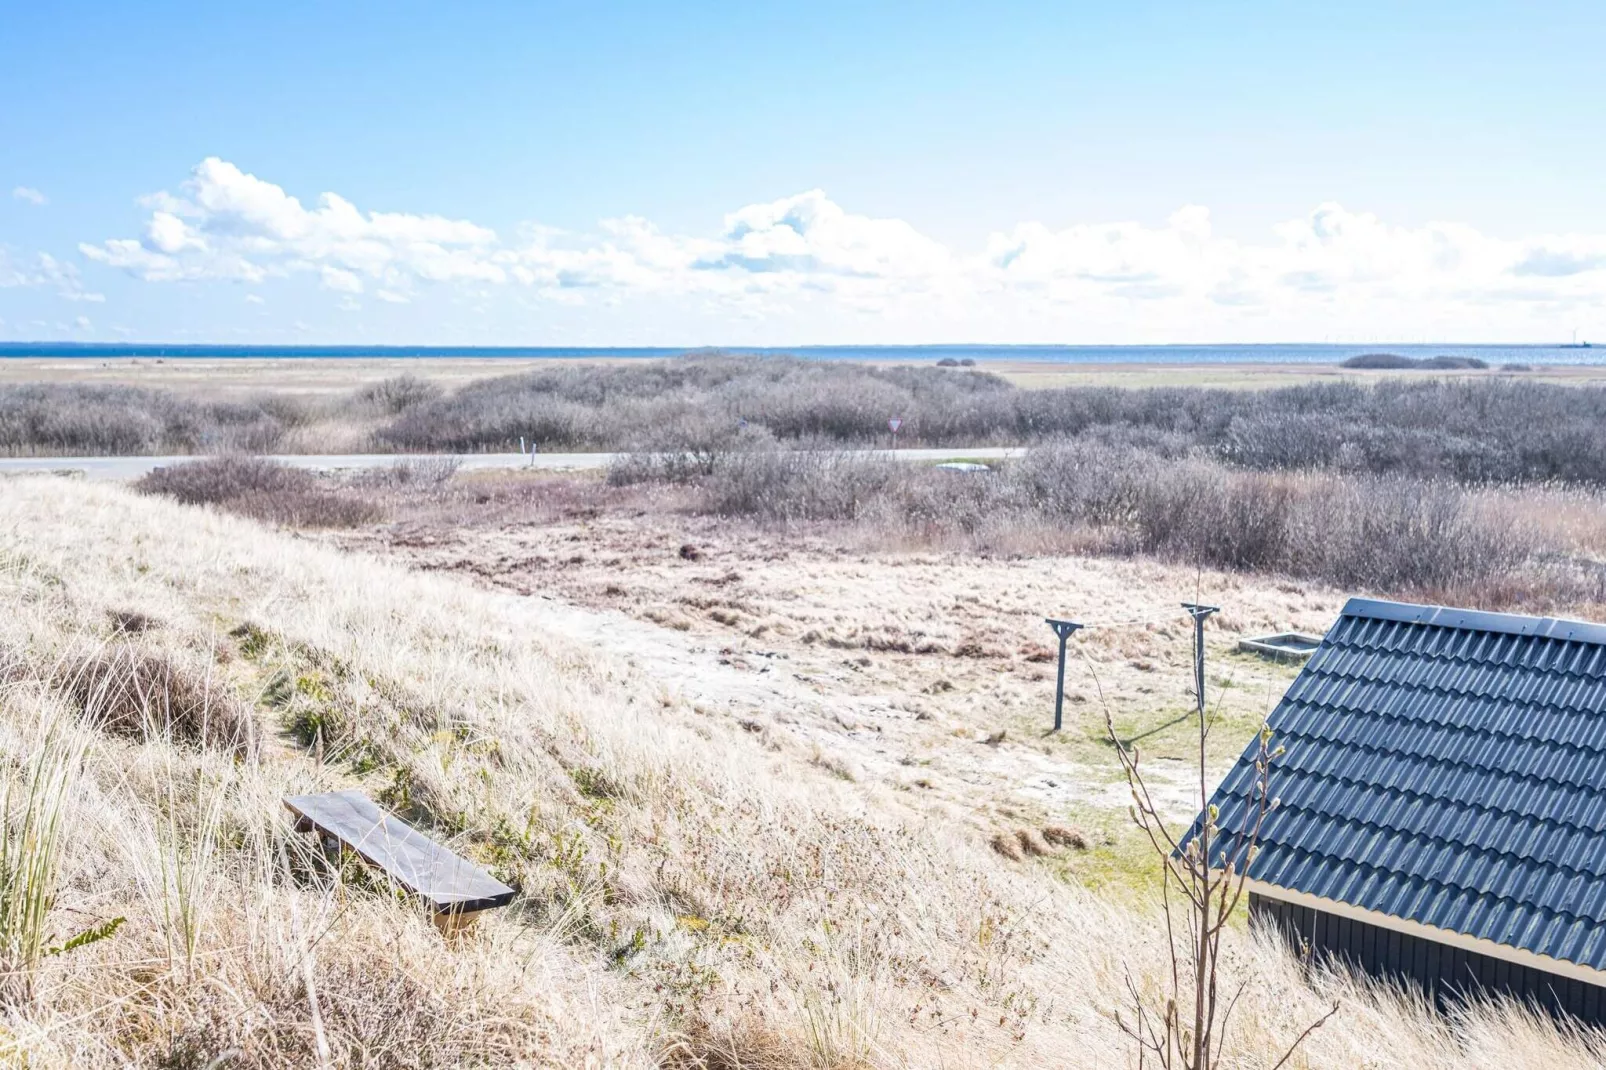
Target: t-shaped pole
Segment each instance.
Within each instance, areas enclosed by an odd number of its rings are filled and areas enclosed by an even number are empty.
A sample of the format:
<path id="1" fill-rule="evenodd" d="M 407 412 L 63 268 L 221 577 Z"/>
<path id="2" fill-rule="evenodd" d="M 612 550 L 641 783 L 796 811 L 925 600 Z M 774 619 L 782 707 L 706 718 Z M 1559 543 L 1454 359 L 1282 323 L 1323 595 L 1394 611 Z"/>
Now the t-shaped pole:
<path id="1" fill-rule="evenodd" d="M 1069 636 L 1084 626 L 1076 622 L 1046 618 L 1046 622 L 1051 626 L 1059 640 L 1059 649 L 1054 724 L 1054 731 L 1059 732 L 1062 727 L 1066 649 Z"/>
<path id="2" fill-rule="evenodd" d="M 1189 613 L 1194 625 L 1194 658 L 1196 709 L 1202 721 L 1205 713 L 1205 667 L 1204 644 L 1204 624 L 1206 619 L 1213 614 L 1219 612 L 1220 607 L 1188 603 L 1183 603 L 1182 608 Z"/>

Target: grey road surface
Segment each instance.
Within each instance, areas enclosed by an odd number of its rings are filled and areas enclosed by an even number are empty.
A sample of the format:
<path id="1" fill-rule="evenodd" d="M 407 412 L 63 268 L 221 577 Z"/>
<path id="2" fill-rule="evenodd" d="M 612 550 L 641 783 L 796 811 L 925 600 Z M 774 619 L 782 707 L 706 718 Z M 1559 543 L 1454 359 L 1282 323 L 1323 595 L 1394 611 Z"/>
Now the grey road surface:
<path id="1" fill-rule="evenodd" d="M 513 469 L 532 468 L 547 470 L 595 470 L 607 467 L 620 454 L 608 453 L 562 453 L 527 455 L 512 453 L 493 454 L 431 455 L 360 454 L 338 455 L 280 455 L 270 458 L 283 464 L 322 471 L 335 471 L 389 466 L 403 460 L 416 461 L 448 457 L 459 462 L 461 470 Z M 134 480 L 156 469 L 197 460 L 192 456 L 0 458 L 0 475 L 31 472 L 76 472 L 94 480 Z M 980 447 L 965 449 L 915 449 L 855 451 L 862 456 L 887 457 L 914 463 L 936 463 L 955 460 L 998 460 L 1022 456 L 1026 450 L 1016 447 Z"/>

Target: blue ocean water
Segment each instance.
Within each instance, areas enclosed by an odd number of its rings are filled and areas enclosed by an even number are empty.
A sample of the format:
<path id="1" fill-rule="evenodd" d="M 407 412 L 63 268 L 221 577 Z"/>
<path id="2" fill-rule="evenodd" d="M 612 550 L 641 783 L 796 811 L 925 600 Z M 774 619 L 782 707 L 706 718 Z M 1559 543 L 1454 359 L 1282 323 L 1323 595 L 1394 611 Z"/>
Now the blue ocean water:
<path id="1" fill-rule="evenodd" d="M 933 361 L 945 358 L 991 361 L 1021 361 L 1103 363 L 1296 363 L 1331 364 L 1360 354 L 1384 352 L 1416 357 L 1447 355 L 1481 358 L 1491 364 L 1606 364 L 1606 346 L 1527 345 L 1251 344 L 1092 346 L 1082 345 L 948 345 L 915 345 L 762 347 L 727 347 L 730 352 L 795 355 L 822 360 L 885 361 Z M 277 357 L 394 358 L 398 357 L 555 358 L 662 358 L 699 350 L 681 347 L 510 347 L 197 345 L 31 342 L 0 342 L 0 357 L 143 358 L 260 358 Z"/>

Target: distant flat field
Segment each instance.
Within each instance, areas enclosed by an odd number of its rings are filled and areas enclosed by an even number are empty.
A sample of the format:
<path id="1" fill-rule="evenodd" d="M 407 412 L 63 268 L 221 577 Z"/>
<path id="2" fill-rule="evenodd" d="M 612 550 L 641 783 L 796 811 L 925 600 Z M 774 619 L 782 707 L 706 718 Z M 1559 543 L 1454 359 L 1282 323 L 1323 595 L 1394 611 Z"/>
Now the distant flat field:
<path id="1" fill-rule="evenodd" d="M 407 374 L 429 379 L 449 388 L 477 379 L 515 373 L 553 364 L 594 363 L 607 357 L 584 360 L 497 358 L 180 358 L 27 358 L 0 358 L 0 383 L 55 382 L 124 384 L 178 389 L 216 395 L 247 394 L 270 389 L 312 394 L 338 394 L 389 377 Z"/>
<path id="2" fill-rule="evenodd" d="M 1606 383 L 1606 365 L 1535 365 L 1531 371 L 1508 372 L 1495 368 L 1479 371 L 1372 371 L 1347 369 L 1337 365 L 1302 363 L 1060 363 L 1000 361 L 987 363 L 984 368 L 1022 387 L 1105 386 L 1132 387 L 1181 386 L 1235 388 L 1268 388 L 1317 382 L 1353 381 L 1369 382 L 1384 378 L 1456 377 L 1461 378 L 1509 377 L 1568 383 Z"/>
<path id="3" fill-rule="evenodd" d="M 53 382 L 127 384 L 171 388 L 218 396 L 248 394 L 266 390 L 285 390 L 309 394 L 337 394 L 392 376 L 411 374 L 451 388 L 472 380 L 564 364 L 631 362 L 634 358 L 492 358 L 464 357 L 339 358 L 329 357 L 258 358 L 86 358 L 30 357 L 0 359 L 0 383 Z M 976 369 L 994 373 L 1024 388 L 1072 386 L 1177 386 L 1259 388 L 1341 380 L 1370 381 L 1386 377 L 1413 378 L 1431 376 L 1479 377 L 1506 376 L 1569 383 L 1606 383 L 1606 365 L 1536 365 L 1532 371 L 1402 372 L 1355 371 L 1332 365 L 1301 363 L 1064 363 L 1028 361 L 988 361 Z M 931 362 L 875 362 L 875 364 L 925 366 Z"/>

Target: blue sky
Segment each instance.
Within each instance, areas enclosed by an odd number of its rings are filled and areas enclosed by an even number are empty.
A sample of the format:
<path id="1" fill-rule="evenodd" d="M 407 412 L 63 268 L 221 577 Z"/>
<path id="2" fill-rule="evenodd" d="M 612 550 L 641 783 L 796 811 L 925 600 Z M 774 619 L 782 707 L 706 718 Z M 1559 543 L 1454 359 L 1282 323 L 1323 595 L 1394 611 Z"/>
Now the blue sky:
<path id="1" fill-rule="evenodd" d="M 1606 129 L 1606 5 L 1595 3 L 832 4 L 23 4 L 2 0 L 0 28 L 0 337 L 222 341 L 728 345 L 928 341 L 1091 342 L 1396 340 L 1527 341 L 1606 334 Z"/>

